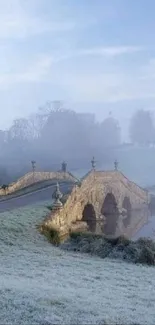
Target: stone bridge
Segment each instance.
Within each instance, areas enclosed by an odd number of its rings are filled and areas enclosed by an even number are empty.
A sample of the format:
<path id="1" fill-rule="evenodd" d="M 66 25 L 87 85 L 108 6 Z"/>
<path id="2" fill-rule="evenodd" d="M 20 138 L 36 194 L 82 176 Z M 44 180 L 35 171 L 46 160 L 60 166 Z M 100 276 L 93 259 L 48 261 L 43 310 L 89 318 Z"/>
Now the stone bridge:
<path id="1" fill-rule="evenodd" d="M 84 228 L 90 231 L 98 233 L 103 233 L 108 236 L 117 236 L 122 234 L 131 237 L 148 221 L 148 209 L 149 197 L 148 192 L 129 180 L 120 172 L 116 170 L 114 171 L 98 171 L 92 170 L 83 180 L 80 185 L 75 185 L 72 191 L 64 205 L 59 207 L 55 205 L 50 215 L 47 217 L 42 226 L 47 229 L 54 228 L 58 230 L 62 236 L 73 230 L 84 229 Z"/>
<path id="2" fill-rule="evenodd" d="M 36 172 L 30 172 L 26 174 L 15 182 L 8 185 L 6 189 L 0 188 L 0 196 L 2 196 L 10 194 L 25 188 L 39 182 L 41 182 L 49 180 L 57 181 L 61 182 L 66 181 L 70 182 L 75 183 L 79 180 L 70 173 L 66 171 L 64 172 L 60 171 L 56 172 L 57 171 L 49 172 L 40 172 L 34 171 Z"/>

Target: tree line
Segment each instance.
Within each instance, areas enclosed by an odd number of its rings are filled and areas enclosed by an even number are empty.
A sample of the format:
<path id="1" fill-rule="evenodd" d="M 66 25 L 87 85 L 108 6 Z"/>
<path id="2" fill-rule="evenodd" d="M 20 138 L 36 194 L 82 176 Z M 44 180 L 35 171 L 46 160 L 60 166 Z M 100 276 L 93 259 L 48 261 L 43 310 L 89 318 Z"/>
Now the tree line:
<path id="1" fill-rule="evenodd" d="M 0 184 L 12 181 L 16 178 L 21 176 L 31 168 L 31 161 L 34 160 L 37 162 L 37 168 L 47 170 L 53 169 L 57 170 L 60 163 L 65 159 L 72 168 L 87 168 L 91 157 L 94 155 L 99 159 L 104 159 L 107 164 L 111 159 L 111 154 L 112 150 L 120 146 L 122 142 L 121 135 L 121 128 L 117 119 L 113 118 L 111 114 L 101 122 L 97 122 L 93 114 L 78 113 L 70 109 L 64 108 L 62 103 L 58 101 L 56 102 L 48 102 L 35 113 L 27 118 L 22 118 L 16 119 L 8 130 L 0 131 Z M 155 129 L 152 116 L 150 111 L 138 110 L 131 119 L 129 131 L 132 144 L 144 145 L 155 144 Z"/>

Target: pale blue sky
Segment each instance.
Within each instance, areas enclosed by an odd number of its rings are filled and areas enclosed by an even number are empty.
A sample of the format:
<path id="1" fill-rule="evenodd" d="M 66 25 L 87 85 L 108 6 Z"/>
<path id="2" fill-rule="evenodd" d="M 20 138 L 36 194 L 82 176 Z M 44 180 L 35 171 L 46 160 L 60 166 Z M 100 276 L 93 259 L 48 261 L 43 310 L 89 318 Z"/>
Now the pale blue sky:
<path id="1" fill-rule="evenodd" d="M 128 119 L 129 116 L 135 108 L 155 108 L 155 46 L 154 39 L 155 21 L 154 17 L 155 9 L 155 0 L 0 0 L 0 107 L 1 111 L 0 128 L 8 127 L 13 118 L 28 115 L 48 100 L 60 99 L 70 106 L 80 111 L 95 111 L 98 118 L 104 117 L 111 108 L 114 115 Z M 121 115 L 119 109 L 123 110 Z"/>

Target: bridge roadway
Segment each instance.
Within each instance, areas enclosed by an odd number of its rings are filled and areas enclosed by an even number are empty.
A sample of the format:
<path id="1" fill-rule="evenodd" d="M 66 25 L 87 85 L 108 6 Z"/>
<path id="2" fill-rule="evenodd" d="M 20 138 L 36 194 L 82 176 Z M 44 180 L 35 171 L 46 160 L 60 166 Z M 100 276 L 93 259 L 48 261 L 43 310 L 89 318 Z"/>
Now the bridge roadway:
<path id="1" fill-rule="evenodd" d="M 0 201 L 0 213 L 11 210 L 29 205 L 35 204 L 35 203 L 43 201 L 50 200 L 52 201 L 52 195 L 55 189 L 55 184 L 54 184 L 50 186 L 42 189 L 37 190 L 37 191 L 25 194 L 21 196 L 10 198 L 5 199 L 2 201 Z M 61 192 L 64 194 L 69 190 L 71 190 L 73 186 L 74 185 L 70 184 L 59 183 Z"/>

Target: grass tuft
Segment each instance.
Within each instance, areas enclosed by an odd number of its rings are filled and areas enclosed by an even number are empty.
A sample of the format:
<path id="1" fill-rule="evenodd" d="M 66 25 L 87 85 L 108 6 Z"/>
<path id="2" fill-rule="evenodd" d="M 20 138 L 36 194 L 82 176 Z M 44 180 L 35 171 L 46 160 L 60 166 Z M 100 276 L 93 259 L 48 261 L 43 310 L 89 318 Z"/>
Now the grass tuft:
<path id="1" fill-rule="evenodd" d="M 80 232 L 70 232 L 70 239 L 66 243 L 62 245 L 62 248 L 79 252 L 98 256 L 102 258 L 108 257 L 111 258 L 115 258 L 124 260 L 138 264 L 142 264 L 151 266 L 155 265 L 155 243 L 152 239 L 141 238 L 137 241 L 133 241 L 129 239 L 124 236 L 120 236 L 116 238 L 107 238 L 103 235 L 99 235 L 90 233 Z"/>
<path id="2" fill-rule="evenodd" d="M 106 241 L 113 246 L 121 245 L 128 246 L 131 242 L 131 240 L 126 237 L 122 235 L 121 236 L 114 238 L 105 238 Z"/>

